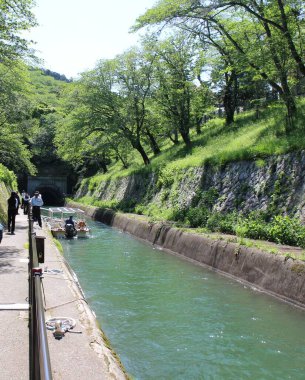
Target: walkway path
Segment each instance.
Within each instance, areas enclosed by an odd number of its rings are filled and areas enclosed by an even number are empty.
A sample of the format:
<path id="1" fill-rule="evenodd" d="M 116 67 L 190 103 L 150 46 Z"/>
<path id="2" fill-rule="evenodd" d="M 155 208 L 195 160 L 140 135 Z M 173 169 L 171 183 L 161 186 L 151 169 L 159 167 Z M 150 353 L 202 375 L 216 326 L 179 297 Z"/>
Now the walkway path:
<path id="1" fill-rule="evenodd" d="M 77 284 L 77 279 L 54 244 L 52 239 L 47 231 L 42 230 L 35 224 L 34 228 L 37 236 L 42 235 L 46 237 L 45 244 L 45 263 L 41 265 L 43 271 L 43 286 L 46 311 L 45 315 L 46 321 L 50 318 L 67 317 L 72 318 L 76 321 L 76 325 L 72 332 L 67 332 L 61 340 L 54 338 L 52 331 L 47 331 L 53 379 L 58 380 L 77 380 L 126 379 L 125 375 L 121 369 L 109 348 L 104 343 L 101 332 L 98 328 L 94 315 L 84 299 L 82 293 Z M 28 297 L 28 280 L 27 273 L 28 269 L 27 230 L 27 218 L 23 215 L 17 215 L 16 220 L 16 228 L 15 235 L 4 233 L 4 238 L 0 247 L 0 307 L 4 308 L 7 303 L 18 303 L 20 307 L 24 307 Z M 28 358 L 29 354 L 28 342 L 29 338 L 28 321 L 28 312 L 24 310 L 0 310 L 0 339 L 1 353 L 0 358 L 1 380 L 29 380 Z"/>
<path id="2" fill-rule="evenodd" d="M 0 339 L 1 353 L 0 357 L 1 379 L 6 380 L 19 379 L 17 380 L 29 379 L 29 358 L 28 311 L 22 310 L 13 310 L 14 307 L 18 307 L 22 308 L 27 302 L 28 292 L 28 252 L 26 245 L 28 240 L 27 231 L 27 218 L 23 215 L 16 215 L 16 230 L 14 235 L 4 232 L 2 243 L 0 245 Z M 11 310 L 2 310 L 9 307 Z"/>

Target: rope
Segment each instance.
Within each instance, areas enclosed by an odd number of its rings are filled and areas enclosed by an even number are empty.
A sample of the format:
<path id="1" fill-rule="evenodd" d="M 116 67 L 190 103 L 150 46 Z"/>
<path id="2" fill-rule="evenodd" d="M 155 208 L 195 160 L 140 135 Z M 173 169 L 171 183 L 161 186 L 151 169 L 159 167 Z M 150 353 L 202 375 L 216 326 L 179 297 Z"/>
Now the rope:
<path id="1" fill-rule="evenodd" d="M 81 298 L 78 298 L 71 301 L 68 301 L 64 303 L 56 305 L 51 307 L 45 308 L 45 311 L 50 311 L 48 310 L 54 309 L 59 307 L 64 306 L 68 304 L 69 304 L 79 301 L 83 301 L 88 304 L 88 303 L 85 299 Z"/>
<path id="2" fill-rule="evenodd" d="M 55 331 L 55 330 L 59 324 L 60 326 L 60 327 L 63 332 L 66 332 L 74 328 L 76 324 L 76 322 L 73 318 L 63 317 L 54 317 L 56 318 L 52 318 L 46 321 L 46 327 L 48 330 Z"/>

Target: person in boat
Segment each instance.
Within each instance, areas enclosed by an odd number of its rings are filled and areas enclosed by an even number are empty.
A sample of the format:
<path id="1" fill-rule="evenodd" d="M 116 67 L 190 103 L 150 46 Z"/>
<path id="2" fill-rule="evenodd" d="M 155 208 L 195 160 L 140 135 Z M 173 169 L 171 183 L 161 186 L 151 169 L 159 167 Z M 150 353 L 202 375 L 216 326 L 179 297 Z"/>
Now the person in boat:
<path id="1" fill-rule="evenodd" d="M 75 224 L 73 220 L 73 216 L 71 216 L 65 221 L 65 225 L 71 224 L 75 230 Z"/>
<path id="2" fill-rule="evenodd" d="M 86 223 L 82 220 L 81 219 L 78 223 L 77 227 L 81 230 L 84 230 L 86 227 Z"/>

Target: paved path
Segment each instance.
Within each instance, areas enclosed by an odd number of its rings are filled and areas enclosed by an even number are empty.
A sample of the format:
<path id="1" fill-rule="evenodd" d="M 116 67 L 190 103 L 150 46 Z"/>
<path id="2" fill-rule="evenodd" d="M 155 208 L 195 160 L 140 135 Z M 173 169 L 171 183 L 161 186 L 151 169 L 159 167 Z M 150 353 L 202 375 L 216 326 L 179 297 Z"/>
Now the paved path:
<path id="1" fill-rule="evenodd" d="M 16 215 L 16 228 L 15 235 L 11 235 L 4 231 L 2 243 L 0 245 L 0 344 L 1 348 L 0 363 L 1 372 L 0 376 L 1 380 L 15 380 L 29 379 L 29 349 L 28 318 L 28 312 L 23 310 L 3 310 L 4 304 L 26 304 L 28 300 L 28 251 L 26 245 L 28 240 L 27 235 L 27 218 L 23 215 Z M 11 309 L 15 306 L 11 305 Z"/>
<path id="2" fill-rule="evenodd" d="M 67 317 L 75 320 L 76 325 L 72 332 L 67 332 L 61 340 L 55 339 L 52 331 L 47 331 L 53 379 L 58 380 L 75 380 L 126 379 L 126 375 L 122 371 L 111 351 L 104 342 L 102 334 L 97 325 L 94 315 L 88 306 L 78 285 L 76 276 L 69 268 L 63 257 L 56 247 L 48 231 L 42 230 L 35 224 L 34 228 L 37 236 L 45 236 L 45 263 L 41 265 L 43 272 L 43 287 L 45 303 L 45 315 L 46 321 L 50 318 Z M 16 228 L 15 235 L 10 235 L 4 232 L 4 237 L 0 246 L 0 304 L 14 303 L 23 304 L 27 303 L 28 289 L 28 277 L 27 220 L 24 215 L 17 215 L 16 220 Z M 0 363 L 0 380 L 18 380 L 29 379 L 28 359 L 29 353 L 29 347 L 28 312 L 23 310 L 0 310 L 0 344 L 1 348 Z"/>

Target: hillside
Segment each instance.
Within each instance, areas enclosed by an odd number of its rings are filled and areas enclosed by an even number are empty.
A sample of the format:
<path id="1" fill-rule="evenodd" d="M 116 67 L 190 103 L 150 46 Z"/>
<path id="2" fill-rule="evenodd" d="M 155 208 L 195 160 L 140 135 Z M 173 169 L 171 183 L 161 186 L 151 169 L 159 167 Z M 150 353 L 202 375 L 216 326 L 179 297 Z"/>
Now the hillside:
<path id="1" fill-rule="evenodd" d="M 10 195 L 10 191 L 14 189 L 15 191 L 17 188 L 17 182 L 16 177 L 14 174 L 1 164 L 0 165 L 0 223 L 5 224 L 6 226 L 7 216 L 7 199 L 8 199 Z"/>
<path id="2" fill-rule="evenodd" d="M 305 246 L 305 231 L 300 222 L 304 221 L 304 200 L 303 191 L 305 184 L 303 174 L 305 167 L 303 128 L 304 120 L 303 114 L 305 102 L 302 98 L 299 102 L 299 116 L 292 133 L 287 136 L 284 132 L 285 115 L 283 107 L 277 102 L 259 111 L 259 119 L 255 110 L 248 111 L 238 115 L 235 122 L 229 126 L 224 125 L 224 121 L 216 117 L 203 126 L 201 135 L 192 135 L 193 144 L 191 149 L 187 149 L 181 145 L 175 146 L 164 145 L 160 154 L 155 157 L 151 156 L 151 164 L 144 168 L 140 166 L 140 157 L 134 156 L 132 166 L 125 170 L 117 163 L 109 167 L 109 173 L 99 174 L 83 180 L 75 198 L 78 202 L 146 215 L 153 220 L 162 220 L 171 221 L 182 227 L 193 227 L 202 231 L 235 234 L 242 238 L 246 237 L 269 240 L 286 244 Z"/>

